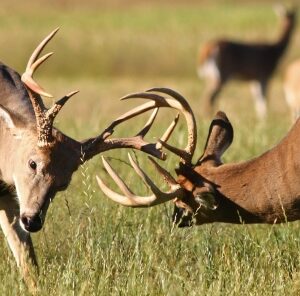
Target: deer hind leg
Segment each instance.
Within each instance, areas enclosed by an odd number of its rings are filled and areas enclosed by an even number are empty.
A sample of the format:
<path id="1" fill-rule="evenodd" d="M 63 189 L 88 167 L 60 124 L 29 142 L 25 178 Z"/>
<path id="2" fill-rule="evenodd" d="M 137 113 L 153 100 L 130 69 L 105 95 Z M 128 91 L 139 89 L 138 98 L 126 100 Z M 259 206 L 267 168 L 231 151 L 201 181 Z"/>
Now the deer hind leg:
<path id="1" fill-rule="evenodd" d="M 267 111 L 266 91 L 267 86 L 267 82 L 259 81 L 252 82 L 251 89 L 254 99 L 255 99 L 255 106 L 257 115 L 260 119 L 264 119 L 266 115 Z"/>
<path id="2" fill-rule="evenodd" d="M 31 292 L 36 292 L 36 282 L 35 277 L 37 270 L 37 263 L 31 239 L 30 234 L 24 231 L 20 226 L 18 217 L 19 213 L 19 208 L 17 203 L 12 195 L 7 195 L 3 196 L 0 196 L 0 224 L 4 234 L 8 242 L 10 248 L 20 269 L 25 282 Z"/>

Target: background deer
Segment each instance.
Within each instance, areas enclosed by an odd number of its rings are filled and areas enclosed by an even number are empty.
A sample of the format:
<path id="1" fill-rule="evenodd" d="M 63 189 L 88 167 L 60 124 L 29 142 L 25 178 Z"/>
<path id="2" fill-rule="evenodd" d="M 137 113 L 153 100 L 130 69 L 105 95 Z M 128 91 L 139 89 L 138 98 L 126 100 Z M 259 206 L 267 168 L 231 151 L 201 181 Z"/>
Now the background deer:
<path id="1" fill-rule="evenodd" d="M 300 59 L 297 59 L 288 66 L 285 73 L 284 82 L 284 88 L 286 101 L 290 109 L 291 117 L 292 121 L 294 122 L 298 117 L 300 113 Z"/>
<path id="2" fill-rule="evenodd" d="M 193 165 L 192 160 L 194 154 L 196 142 L 196 128 L 193 114 L 186 101 L 184 110 L 188 125 L 188 146 L 183 150 L 173 147 L 161 141 L 163 146 L 180 157 L 179 167 L 175 170 L 178 177 L 176 181 L 170 174 L 151 158 L 152 163 L 168 184 L 171 189 L 167 192 L 162 192 L 142 170 L 130 156 L 130 162 L 135 170 L 149 186 L 154 195 L 147 197 L 138 196 L 132 193 L 104 158 L 103 163 L 107 171 L 118 185 L 124 195 L 119 194 L 113 191 L 97 176 L 98 183 L 103 192 L 111 199 L 125 206 L 138 207 L 150 207 L 171 200 L 175 203 L 174 220 L 180 226 L 187 226 L 193 223 L 198 225 L 206 223 L 218 222 L 235 223 L 267 223 L 271 224 L 292 221 L 300 219 L 300 186 L 298 180 L 300 172 L 299 134 L 300 126 L 299 119 L 283 140 L 272 149 L 253 159 L 239 163 L 223 164 L 221 158 L 223 154 L 230 145 L 233 139 L 233 129 L 224 112 L 218 112 L 211 124 L 204 151 L 201 157 Z M 171 95 L 174 101 L 171 106 L 175 106 L 179 101 L 183 103 L 183 97 L 168 89 L 153 89 L 161 94 L 140 93 L 128 96 L 147 98 L 157 101 L 155 106 L 166 106 L 160 102 L 171 100 L 164 98 L 165 94 Z"/>
<path id="3" fill-rule="evenodd" d="M 232 79 L 248 81 L 252 81 L 252 91 L 254 96 L 257 115 L 262 119 L 266 114 L 267 109 L 266 102 L 266 96 L 268 84 L 281 58 L 285 52 L 290 41 L 296 22 L 296 9 L 287 10 L 282 7 L 277 7 L 277 11 L 281 19 L 281 32 L 277 41 L 272 43 L 246 43 L 223 39 L 221 39 L 205 44 L 200 51 L 199 58 L 198 72 L 200 77 L 205 77 L 209 83 L 208 94 L 206 100 L 207 110 L 211 111 L 214 104 L 222 88 L 226 82 Z"/>
<path id="4" fill-rule="evenodd" d="M 26 264 L 28 259 L 35 265 L 37 264 L 31 239 L 30 232 L 39 231 L 43 225 L 49 204 L 58 191 L 64 190 L 68 187 L 73 173 L 78 169 L 79 165 L 104 151 L 119 148 L 133 148 L 144 151 L 156 157 L 163 159 L 164 155 L 161 151 L 161 146 L 156 143 L 148 143 L 143 139 L 153 122 L 157 113 L 156 108 L 144 128 L 136 136 L 127 138 L 110 138 L 116 126 L 125 121 L 141 113 L 140 108 L 133 109 L 112 122 L 104 131 L 97 136 L 83 141 L 74 140 L 53 127 L 54 119 L 63 106 L 77 91 L 70 93 L 59 100 L 49 109 L 45 107 L 41 96 L 52 97 L 33 80 L 33 73 L 52 53 L 47 54 L 39 59 L 39 54 L 59 29 L 56 29 L 43 40 L 34 51 L 28 62 L 25 73 L 21 77 L 18 73 L 4 64 L 0 64 L 0 79 L 1 83 L 0 94 L 0 179 L 1 183 L 0 204 L 0 225 L 17 262 L 30 286 L 34 286 L 35 282 L 29 275 L 30 265 Z M 162 138 L 166 140 L 172 130 L 172 125 Z M 151 110 L 153 104 L 148 104 Z"/>

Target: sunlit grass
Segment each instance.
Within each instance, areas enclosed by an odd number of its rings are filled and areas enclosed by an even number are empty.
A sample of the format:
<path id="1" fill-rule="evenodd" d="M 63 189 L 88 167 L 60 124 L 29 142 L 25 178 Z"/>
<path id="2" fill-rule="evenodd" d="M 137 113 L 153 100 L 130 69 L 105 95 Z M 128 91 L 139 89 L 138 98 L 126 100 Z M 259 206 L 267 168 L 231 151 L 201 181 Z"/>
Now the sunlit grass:
<path id="1" fill-rule="evenodd" d="M 172 203 L 149 209 L 132 209 L 121 207 L 106 199 L 96 185 L 95 174 L 101 175 L 108 185 L 116 189 L 115 185 L 103 170 L 99 156 L 76 171 L 69 189 L 57 195 L 48 212 L 46 223 L 42 231 L 33 235 L 40 266 L 39 284 L 42 295 L 297 295 L 300 288 L 299 222 L 273 226 L 240 226 L 220 224 L 206 225 L 189 229 L 178 229 L 171 224 Z M 1 57 L 3 61 L 21 72 L 33 48 L 42 37 L 58 25 L 62 25 L 62 30 L 49 47 L 56 54 L 36 75 L 38 81 L 56 96 L 60 97 L 74 89 L 82 90 L 65 107 L 57 119 L 56 126 L 69 135 L 79 140 L 95 135 L 104 129 L 112 120 L 142 101 L 120 102 L 119 98 L 130 92 L 141 91 L 154 86 L 167 86 L 176 89 L 188 99 L 196 115 L 199 135 L 196 157 L 201 155 L 210 121 L 202 109 L 204 82 L 196 78 L 195 63 L 197 50 L 203 42 L 221 35 L 249 39 L 255 38 L 273 40 L 278 34 L 278 23 L 268 2 L 253 5 L 250 1 L 242 5 L 227 1 L 212 3 L 205 2 L 171 5 L 156 2 L 152 5 L 131 3 L 128 7 L 115 5 L 103 7 L 92 1 L 81 6 L 76 0 L 73 9 L 67 1 L 44 10 L 39 10 L 40 4 L 35 3 L 30 9 L 23 6 L 16 8 L 14 14 L 9 12 L 7 2 L 0 10 Z M 281 70 L 271 84 L 269 96 L 269 115 L 265 122 L 257 122 L 248 84 L 233 83 L 224 89 L 217 108 L 225 110 L 234 127 L 235 137 L 233 144 L 224 156 L 224 162 L 241 161 L 255 156 L 272 147 L 285 135 L 290 126 L 289 115 L 284 102 L 281 79 Z M 5 240 L 1 234 L 0 239 L 0 295 L 25 295 L 26 291 Z M 115 168 L 135 192 L 145 195 L 149 192 L 127 163 L 127 151 L 121 150 L 105 153 Z M 156 123 L 147 138 L 150 142 L 160 136 L 176 113 L 161 109 Z M 116 136 L 134 135 L 148 118 L 144 116 L 117 127 Z M 186 141 L 185 124 L 182 118 L 170 143 L 183 147 Z M 137 152 L 138 159 L 147 172 L 163 187 L 144 154 Z M 298 34 L 283 64 L 296 55 L 300 42 Z M 172 155 L 162 165 L 173 173 L 178 159 Z"/>

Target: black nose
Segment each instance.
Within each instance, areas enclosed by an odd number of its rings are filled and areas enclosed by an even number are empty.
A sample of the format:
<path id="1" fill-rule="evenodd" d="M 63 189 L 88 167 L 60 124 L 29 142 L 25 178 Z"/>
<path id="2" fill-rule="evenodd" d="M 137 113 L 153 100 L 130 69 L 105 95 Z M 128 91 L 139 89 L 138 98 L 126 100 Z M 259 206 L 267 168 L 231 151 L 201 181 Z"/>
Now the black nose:
<path id="1" fill-rule="evenodd" d="M 25 229 L 29 232 L 35 232 L 39 231 L 42 227 L 42 221 L 39 214 L 37 214 L 34 216 L 28 216 L 24 214 L 22 214 L 20 218 L 23 225 Z"/>

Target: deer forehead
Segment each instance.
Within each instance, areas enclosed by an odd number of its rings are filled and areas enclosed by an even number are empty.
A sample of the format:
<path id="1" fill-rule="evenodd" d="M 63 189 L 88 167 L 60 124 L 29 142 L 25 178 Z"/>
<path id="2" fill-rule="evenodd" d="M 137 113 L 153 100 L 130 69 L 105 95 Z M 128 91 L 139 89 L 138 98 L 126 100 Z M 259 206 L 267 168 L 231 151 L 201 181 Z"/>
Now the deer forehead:
<path id="1" fill-rule="evenodd" d="M 48 147 L 39 148 L 36 143 L 36 138 L 31 140 L 27 139 L 24 143 L 20 143 L 20 160 L 25 163 L 31 159 L 39 164 L 39 166 L 47 167 L 51 168 L 59 166 L 63 166 L 69 169 L 71 167 L 78 168 L 79 157 L 78 152 L 73 149 L 63 142 L 57 141 L 52 145 Z"/>

